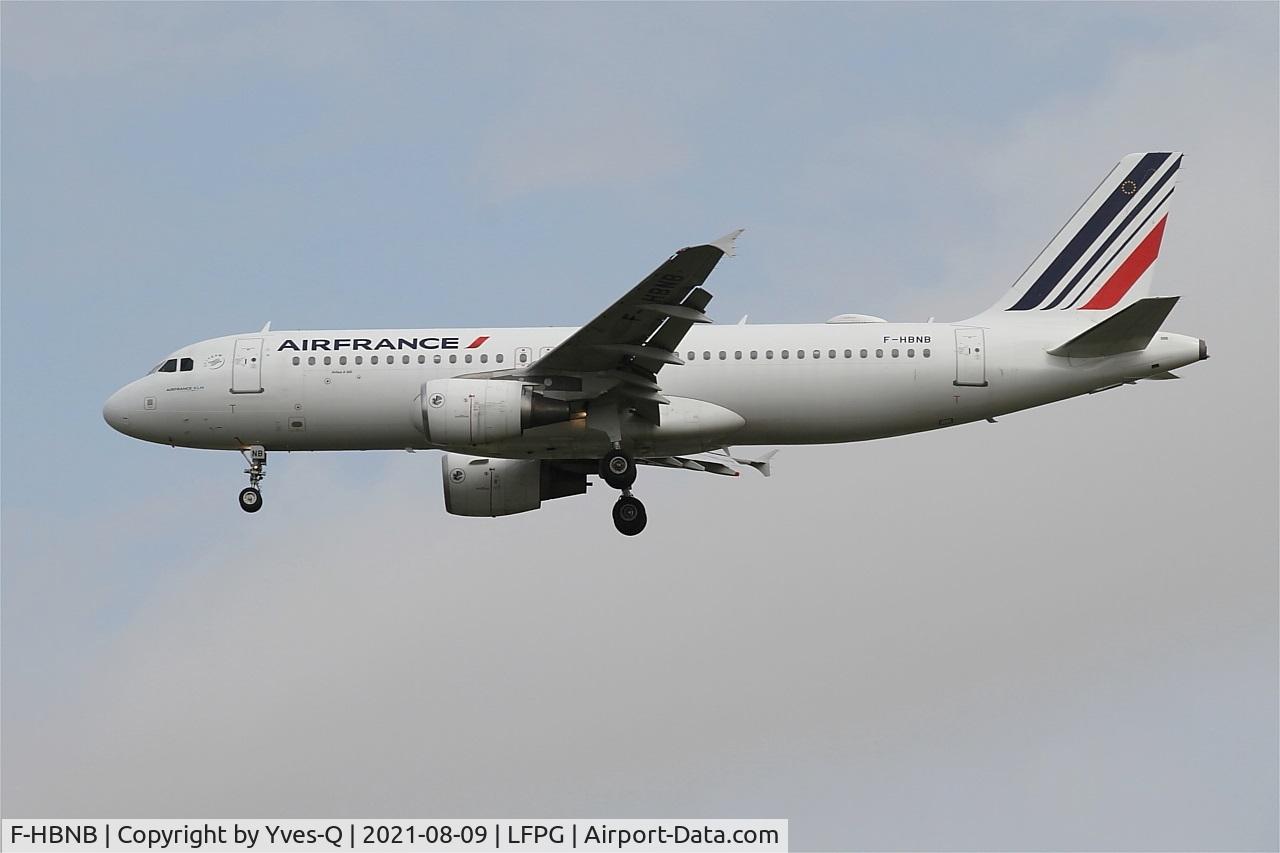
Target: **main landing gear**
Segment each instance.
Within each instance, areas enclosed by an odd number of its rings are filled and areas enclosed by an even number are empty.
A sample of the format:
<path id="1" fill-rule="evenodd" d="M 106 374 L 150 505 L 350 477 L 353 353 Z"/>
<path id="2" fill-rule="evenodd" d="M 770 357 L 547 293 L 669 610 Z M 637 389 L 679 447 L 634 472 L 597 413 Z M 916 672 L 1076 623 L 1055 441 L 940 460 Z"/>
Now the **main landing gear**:
<path id="1" fill-rule="evenodd" d="M 626 491 L 616 502 L 612 511 L 613 520 L 618 531 L 624 535 L 631 536 L 639 534 L 645 527 L 647 523 L 647 515 L 643 503 Z"/>
<path id="2" fill-rule="evenodd" d="M 631 494 L 630 489 L 636 478 L 636 467 L 634 459 L 617 446 L 600 461 L 600 476 L 608 485 L 621 491 L 621 495 L 613 507 L 612 516 L 616 529 L 624 535 L 633 536 L 642 532 L 647 523 L 647 516 L 643 503 Z"/>
<path id="3" fill-rule="evenodd" d="M 261 509 L 262 503 L 262 498 L 259 486 L 261 482 L 265 477 L 266 457 L 266 451 L 264 447 L 255 445 L 240 450 L 249 466 L 244 473 L 249 474 L 250 486 L 242 490 L 239 495 L 240 508 L 246 512 L 253 513 Z"/>

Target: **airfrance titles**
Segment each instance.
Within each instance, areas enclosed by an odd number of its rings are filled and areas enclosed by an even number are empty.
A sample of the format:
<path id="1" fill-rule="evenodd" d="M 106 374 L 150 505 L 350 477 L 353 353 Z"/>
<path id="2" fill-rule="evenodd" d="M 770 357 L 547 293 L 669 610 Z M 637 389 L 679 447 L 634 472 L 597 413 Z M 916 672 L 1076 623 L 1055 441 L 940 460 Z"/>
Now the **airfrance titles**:
<path id="1" fill-rule="evenodd" d="M 399 350 L 474 349 L 484 344 L 490 337 L 486 335 L 476 338 L 464 347 L 460 346 L 460 339 L 456 337 L 404 337 L 375 339 L 371 338 L 304 338 L 300 340 L 286 339 L 278 346 L 278 351 L 335 351 L 350 350 L 354 351 Z"/>

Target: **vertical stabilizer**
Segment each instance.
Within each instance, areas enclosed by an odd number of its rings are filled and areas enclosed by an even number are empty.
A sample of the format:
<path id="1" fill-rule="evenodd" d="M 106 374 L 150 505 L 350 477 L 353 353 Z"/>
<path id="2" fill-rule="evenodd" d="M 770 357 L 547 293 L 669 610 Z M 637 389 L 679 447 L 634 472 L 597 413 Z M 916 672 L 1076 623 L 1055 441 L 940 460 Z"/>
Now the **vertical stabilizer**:
<path id="1" fill-rule="evenodd" d="M 1170 203 L 1182 161 L 1182 154 L 1177 152 L 1132 153 L 1121 160 L 1009 290 L 987 313 L 1050 312 L 1057 311 L 1106 312 L 1120 309 L 1149 294 L 1151 268 L 1159 252 Z"/>

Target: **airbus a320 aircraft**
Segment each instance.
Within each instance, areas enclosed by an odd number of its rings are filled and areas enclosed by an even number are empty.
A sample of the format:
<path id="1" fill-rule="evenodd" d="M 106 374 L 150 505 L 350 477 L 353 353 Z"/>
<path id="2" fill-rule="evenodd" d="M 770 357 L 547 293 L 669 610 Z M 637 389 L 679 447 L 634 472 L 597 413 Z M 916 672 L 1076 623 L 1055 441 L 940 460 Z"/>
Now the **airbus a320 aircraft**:
<path id="1" fill-rule="evenodd" d="M 900 324 L 861 314 L 843 314 L 819 325 L 709 325 L 707 278 L 741 232 L 677 252 L 594 319 L 581 328 L 354 330 L 245 333 L 206 340 L 182 348 L 110 397 L 104 408 L 105 421 L 125 435 L 173 446 L 237 450 L 247 458 L 249 483 L 238 499 L 245 512 L 259 511 L 268 451 L 441 449 L 445 508 L 457 516 L 498 516 L 538 509 L 544 501 L 585 493 L 592 475 L 620 491 L 612 516 L 619 532 L 634 536 L 647 525 L 646 511 L 632 492 L 638 464 L 734 476 L 747 467 L 769 474 L 770 459 L 735 456 L 730 446 L 853 442 L 955 426 L 1143 380 L 1176 378 L 1172 370 L 1208 357 L 1204 340 L 1160 331 L 1178 297 L 1148 297 L 1152 264 L 1158 254 L 1182 159 L 1179 153 L 1136 153 L 1119 163 L 1008 291 L 992 307 L 963 322 Z"/>

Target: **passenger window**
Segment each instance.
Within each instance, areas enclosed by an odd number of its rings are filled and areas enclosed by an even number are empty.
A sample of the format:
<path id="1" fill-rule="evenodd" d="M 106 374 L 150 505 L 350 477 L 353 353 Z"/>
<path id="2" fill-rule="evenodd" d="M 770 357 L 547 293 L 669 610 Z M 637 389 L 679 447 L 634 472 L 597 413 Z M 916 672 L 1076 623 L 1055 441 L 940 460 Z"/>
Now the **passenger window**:
<path id="1" fill-rule="evenodd" d="M 830 350 L 829 353 L 829 358 L 834 359 L 838 356 L 837 355 L 836 350 Z M 847 354 L 846 357 L 848 357 Z"/>
<path id="2" fill-rule="evenodd" d="M 313 356 L 309 356 L 308 359 L 308 365 L 313 367 L 316 363 L 316 358 Z"/>
<path id="3" fill-rule="evenodd" d="M 357 365 L 361 365 L 363 362 L 363 357 L 357 354 L 354 358 L 354 363 Z"/>
<path id="4" fill-rule="evenodd" d="M 467 363 L 471 363 L 472 361 L 472 355 L 468 353 L 464 357 L 465 362 Z"/>
<path id="5" fill-rule="evenodd" d="M 884 353 L 883 349 L 875 349 L 875 356 L 878 358 L 884 358 Z"/>
<path id="6" fill-rule="evenodd" d="M 402 356 L 402 363 L 406 365 L 410 364 L 410 355 L 406 354 Z"/>
<path id="7" fill-rule="evenodd" d="M 696 359 L 696 354 L 691 351 L 687 353 L 687 361 L 692 361 Z"/>
<path id="8" fill-rule="evenodd" d="M 194 366 L 192 358 L 182 358 L 180 361 L 180 370 L 184 372 L 192 371 Z"/>
<path id="9" fill-rule="evenodd" d="M 527 355 L 524 353 L 520 353 L 518 360 L 521 365 L 527 362 Z M 439 356 L 437 356 L 435 361 L 439 362 Z"/>
<path id="10" fill-rule="evenodd" d="M 813 358 L 818 359 L 820 359 L 821 355 L 821 351 L 819 350 L 814 350 L 813 353 Z"/>
<path id="11" fill-rule="evenodd" d="M 891 350 L 891 354 L 893 358 L 898 358 L 899 356 L 899 351 L 896 347 Z"/>
<path id="12" fill-rule="evenodd" d="M 426 363 L 426 356 L 422 354 L 418 354 L 418 362 L 420 365 Z"/>
<path id="13" fill-rule="evenodd" d="M 292 364 L 296 366 L 301 364 L 301 360 L 299 356 L 294 356 L 292 359 Z"/>
<path id="14" fill-rule="evenodd" d="M 773 350 L 765 350 L 765 359 L 770 361 L 773 357 Z"/>
<path id="15" fill-rule="evenodd" d="M 495 361 L 500 364 L 503 363 L 503 355 L 499 353 L 495 357 Z"/>
<path id="16" fill-rule="evenodd" d="M 720 351 L 719 354 L 719 359 L 722 360 L 726 360 L 727 356 L 726 351 Z"/>
<path id="17" fill-rule="evenodd" d="M 781 358 L 785 360 L 789 358 L 789 350 L 785 350 L 781 351 Z"/>
<path id="18" fill-rule="evenodd" d="M 907 352 L 907 357 L 910 358 L 914 358 L 915 356 L 915 350 L 913 349 L 908 349 Z"/>
<path id="19" fill-rule="evenodd" d="M 928 348 L 924 348 L 922 352 L 923 357 L 928 358 L 931 356 L 931 350 Z"/>
<path id="20" fill-rule="evenodd" d="M 450 354 L 449 359 L 449 363 L 453 364 L 457 364 L 457 354 Z"/>
<path id="21" fill-rule="evenodd" d="M 742 358 L 742 351 L 735 351 L 735 360 L 741 360 Z"/>
<path id="22" fill-rule="evenodd" d="M 852 358 L 852 350 L 846 349 L 844 352 L 844 359 L 848 359 Z"/>
<path id="23" fill-rule="evenodd" d="M 866 349 L 861 349 L 859 355 L 860 353 L 860 358 L 864 359 L 868 357 L 868 350 Z"/>
<path id="24" fill-rule="evenodd" d="M 159 372 L 176 372 L 177 368 L 177 359 L 169 359 L 162 364 L 159 369 Z"/>
<path id="25" fill-rule="evenodd" d="M 706 360 L 710 360 L 711 358 L 711 353 L 708 351 L 704 351 L 703 354 L 703 359 Z"/>
<path id="26" fill-rule="evenodd" d="M 800 359 L 804 359 L 805 357 L 805 351 L 803 350 L 798 350 L 797 353 L 797 358 Z"/>
<path id="27" fill-rule="evenodd" d="M 339 364 L 342 365 L 346 365 L 347 363 L 347 356 L 344 355 L 339 357 Z"/>
<path id="28" fill-rule="evenodd" d="M 330 365 L 331 363 L 331 357 L 329 356 L 325 356 L 324 358 L 323 356 L 323 361 L 324 365 Z"/>
<path id="29" fill-rule="evenodd" d="M 758 351 L 750 351 L 749 355 L 750 359 L 755 360 L 758 358 Z"/>
<path id="30" fill-rule="evenodd" d="M 379 357 L 376 355 L 372 355 L 370 361 L 371 364 L 378 364 L 379 362 Z"/>
<path id="31" fill-rule="evenodd" d="M 436 353 L 433 357 L 433 362 L 436 364 L 440 364 L 442 359 L 441 360 L 441 355 L 437 354 Z"/>
<path id="32" fill-rule="evenodd" d="M 488 359 L 488 358 L 487 354 L 481 354 L 480 357 L 480 362 L 483 363 L 487 363 Z"/>

